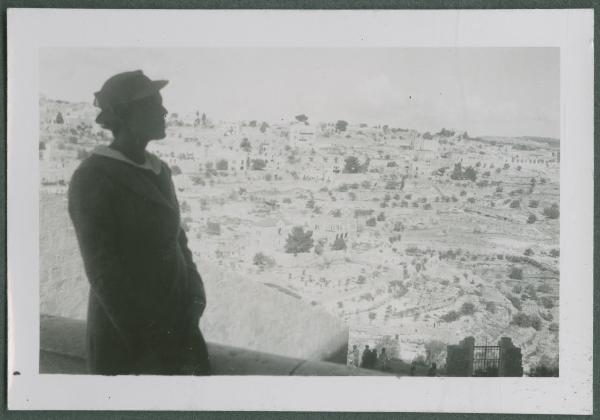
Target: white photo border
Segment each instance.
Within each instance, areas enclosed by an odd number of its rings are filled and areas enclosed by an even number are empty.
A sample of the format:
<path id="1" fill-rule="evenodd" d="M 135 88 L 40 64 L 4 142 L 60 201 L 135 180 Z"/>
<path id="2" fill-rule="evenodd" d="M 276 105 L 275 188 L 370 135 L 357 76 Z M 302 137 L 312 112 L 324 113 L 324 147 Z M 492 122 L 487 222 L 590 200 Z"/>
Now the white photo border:
<path id="1" fill-rule="evenodd" d="M 592 414 L 593 284 L 593 70 L 593 9 L 535 10 L 448 10 L 406 11 L 374 10 L 353 11 L 253 10 L 121 10 L 45 9 L 9 9 L 7 47 L 8 77 L 7 214 L 8 318 L 8 408 L 15 410 L 207 410 L 380 411 L 571 414 Z M 560 47 L 561 140 L 560 243 L 560 378 L 287 377 L 241 376 L 192 377 L 57 375 L 39 375 L 39 170 L 38 166 L 39 96 L 38 51 L 45 47 L 229 47 Z"/>

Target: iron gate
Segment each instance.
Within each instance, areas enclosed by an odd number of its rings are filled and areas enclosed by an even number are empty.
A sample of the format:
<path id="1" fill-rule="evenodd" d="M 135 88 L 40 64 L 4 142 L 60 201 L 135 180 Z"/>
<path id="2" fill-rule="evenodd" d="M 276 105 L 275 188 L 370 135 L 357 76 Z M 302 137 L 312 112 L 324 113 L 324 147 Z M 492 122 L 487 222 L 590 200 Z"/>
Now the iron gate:
<path id="1" fill-rule="evenodd" d="M 500 346 L 474 346 L 473 372 L 473 376 L 494 377 L 499 375 Z"/>

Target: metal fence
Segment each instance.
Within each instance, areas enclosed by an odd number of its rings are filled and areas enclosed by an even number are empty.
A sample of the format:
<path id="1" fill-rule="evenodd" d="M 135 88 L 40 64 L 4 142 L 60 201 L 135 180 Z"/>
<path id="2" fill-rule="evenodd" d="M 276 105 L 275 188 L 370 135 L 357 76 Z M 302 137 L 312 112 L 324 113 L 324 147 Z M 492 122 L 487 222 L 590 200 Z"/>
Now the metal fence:
<path id="1" fill-rule="evenodd" d="M 499 375 L 500 347 L 498 346 L 474 346 L 473 371 L 473 376 L 495 377 Z"/>

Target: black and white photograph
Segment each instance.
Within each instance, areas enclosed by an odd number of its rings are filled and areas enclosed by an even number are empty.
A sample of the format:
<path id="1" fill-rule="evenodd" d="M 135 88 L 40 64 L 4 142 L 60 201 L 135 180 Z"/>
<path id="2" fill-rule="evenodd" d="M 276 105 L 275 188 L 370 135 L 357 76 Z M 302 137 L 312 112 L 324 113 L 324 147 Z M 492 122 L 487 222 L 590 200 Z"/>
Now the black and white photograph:
<path id="1" fill-rule="evenodd" d="M 204 389 L 217 379 L 248 386 L 248 380 L 284 380 L 310 387 L 368 383 L 375 394 L 420 386 L 449 400 L 452 380 L 469 392 L 513 384 L 534 393 L 541 382 L 557 393 L 563 380 L 590 388 L 575 398 L 591 398 L 591 364 L 576 359 L 570 345 L 591 356 L 591 266 L 592 104 L 580 99 L 574 73 L 591 77 L 593 67 L 567 68 L 565 60 L 576 42 L 566 35 L 564 43 L 449 43 L 349 43 L 289 42 L 305 28 L 331 28 L 331 22 L 347 25 L 343 12 L 300 13 L 281 12 L 281 23 L 294 22 L 290 29 L 267 25 L 265 32 L 288 34 L 279 42 L 241 41 L 178 43 L 179 31 L 166 43 L 127 41 L 132 35 L 124 31 L 123 42 L 95 42 L 94 24 L 81 42 L 36 44 L 34 81 L 19 76 L 28 87 L 29 139 L 10 131 L 23 117 L 9 99 L 9 155 L 19 136 L 23 165 L 36 165 L 27 185 L 36 192 L 12 201 L 31 200 L 36 206 L 30 220 L 36 275 L 26 288 L 10 293 L 22 281 L 9 252 L 9 350 L 12 330 L 37 344 L 26 351 L 35 359 L 29 368 L 9 362 L 9 381 L 26 381 L 24 369 L 40 381 L 96 379 L 107 386 L 132 383 L 195 384 Z M 256 13 L 196 12 L 197 23 L 222 18 L 224 34 L 237 22 L 264 23 Z M 413 411 L 488 411 L 484 404 L 426 402 L 413 402 Z M 515 405 L 489 403 L 489 412 L 549 412 L 544 403 L 536 400 Z M 351 22 L 388 23 L 409 16 L 353 12 Z M 15 214 L 9 207 L 9 245 L 12 225 L 26 227 L 28 213 Z M 9 162 L 9 206 L 19 181 Z M 32 332 L 10 323 L 27 311 Z M 195 20 L 170 14 L 169 25 L 188 25 Z M 159 16 L 149 13 L 140 23 L 143 34 Z M 287 409 L 285 403 L 262 402 L 261 409 Z M 50 17 L 70 23 L 76 18 L 63 11 Z M 556 11 L 552 18 L 559 22 L 576 18 Z M 580 61 L 591 64 L 592 52 L 584 49 Z M 573 402 L 574 413 L 585 413 L 586 404 Z M 580 11 L 576 17 L 587 23 L 591 14 Z M 590 330 L 574 331 L 572 325 L 589 325 Z M 28 296 L 28 310 L 16 297 Z M 101 21 L 94 11 L 78 12 Z M 166 407 L 197 407 L 171 402 Z"/>

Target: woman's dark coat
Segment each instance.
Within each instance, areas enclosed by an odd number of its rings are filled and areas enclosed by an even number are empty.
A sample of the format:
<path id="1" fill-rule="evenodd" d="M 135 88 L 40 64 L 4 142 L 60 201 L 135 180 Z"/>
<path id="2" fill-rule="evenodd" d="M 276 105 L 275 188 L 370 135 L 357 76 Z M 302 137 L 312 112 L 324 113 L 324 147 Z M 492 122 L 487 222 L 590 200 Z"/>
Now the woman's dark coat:
<path id="1" fill-rule="evenodd" d="M 204 288 L 188 247 L 186 235 L 180 226 L 180 213 L 168 166 L 163 161 L 159 180 L 169 186 L 166 197 L 143 171 L 125 162 L 99 155 L 92 155 L 82 163 L 73 175 L 69 188 L 69 212 L 75 228 L 86 272 L 91 286 L 89 295 L 87 336 L 88 352 L 88 366 L 93 374 L 207 374 L 209 367 L 206 347 L 198 325 L 205 303 Z"/>

